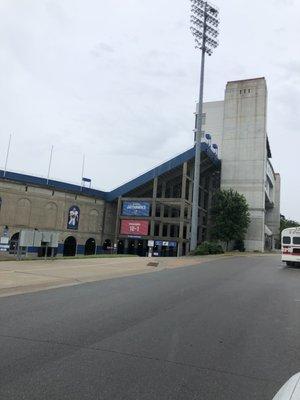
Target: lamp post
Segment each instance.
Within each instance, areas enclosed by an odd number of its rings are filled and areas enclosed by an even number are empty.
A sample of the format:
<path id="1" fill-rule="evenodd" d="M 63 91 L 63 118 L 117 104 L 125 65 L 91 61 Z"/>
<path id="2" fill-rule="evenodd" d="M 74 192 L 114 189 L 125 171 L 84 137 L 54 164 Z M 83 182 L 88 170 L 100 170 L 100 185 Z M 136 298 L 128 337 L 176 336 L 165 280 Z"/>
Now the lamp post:
<path id="1" fill-rule="evenodd" d="M 205 61 L 206 53 L 210 56 L 212 55 L 213 51 L 218 45 L 217 37 L 219 33 L 218 31 L 219 21 L 217 8 L 205 1 L 199 0 L 191 0 L 191 32 L 195 38 L 196 48 L 197 49 L 201 50 L 201 59 L 200 82 L 199 98 L 198 109 L 196 113 L 196 127 L 195 132 L 196 136 L 195 153 L 195 165 L 194 172 L 193 195 L 191 233 L 190 250 L 195 250 L 198 242 L 198 222 L 199 200 L 200 171 L 201 165 L 201 150 L 202 128 L 203 102 L 204 75 Z"/>

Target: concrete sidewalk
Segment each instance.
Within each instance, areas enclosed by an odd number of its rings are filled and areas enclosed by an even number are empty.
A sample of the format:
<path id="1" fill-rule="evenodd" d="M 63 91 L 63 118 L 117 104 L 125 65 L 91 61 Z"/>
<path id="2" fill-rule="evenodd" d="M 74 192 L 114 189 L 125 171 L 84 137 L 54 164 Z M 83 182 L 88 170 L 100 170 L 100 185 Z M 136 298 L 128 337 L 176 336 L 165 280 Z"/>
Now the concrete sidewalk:
<path id="1" fill-rule="evenodd" d="M 226 255 L 220 255 L 216 256 L 187 257 L 175 258 L 142 258 L 138 257 L 106 258 L 74 259 L 67 259 L 51 261 L 40 260 L 30 261 L 4 261 L 0 263 L 0 297 L 43 290 L 52 288 L 82 284 L 83 283 L 109 279 L 153 272 L 165 269 L 197 265 L 210 260 L 214 260 L 228 256 Z"/>

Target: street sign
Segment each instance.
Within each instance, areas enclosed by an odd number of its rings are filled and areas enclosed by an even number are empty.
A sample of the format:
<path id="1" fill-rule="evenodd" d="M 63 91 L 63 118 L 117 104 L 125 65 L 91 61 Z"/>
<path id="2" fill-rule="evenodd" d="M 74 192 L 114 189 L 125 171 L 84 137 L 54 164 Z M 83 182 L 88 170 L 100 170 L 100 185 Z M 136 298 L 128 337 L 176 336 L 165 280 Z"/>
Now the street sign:
<path id="1" fill-rule="evenodd" d="M 148 240 L 148 247 L 154 247 L 154 240 Z"/>

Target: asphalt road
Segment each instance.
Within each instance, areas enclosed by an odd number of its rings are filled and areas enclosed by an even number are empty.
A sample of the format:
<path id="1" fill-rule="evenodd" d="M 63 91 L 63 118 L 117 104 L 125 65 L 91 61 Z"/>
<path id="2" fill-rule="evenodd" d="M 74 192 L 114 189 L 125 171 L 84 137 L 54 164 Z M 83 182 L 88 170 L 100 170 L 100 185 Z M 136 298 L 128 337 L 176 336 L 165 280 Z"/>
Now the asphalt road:
<path id="1" fill-rule="evenodd" d="M 226 258 L 194 267 L 160 271 L 153 273 L 9 297 L 0 299 L 0 399 L 7 400 L 118 399 L 149 399 L 260 400 L 271 399 L 284 381 L 300 370 L 300 269 L 288 269 L 283 267 L 278 256 Z"/>

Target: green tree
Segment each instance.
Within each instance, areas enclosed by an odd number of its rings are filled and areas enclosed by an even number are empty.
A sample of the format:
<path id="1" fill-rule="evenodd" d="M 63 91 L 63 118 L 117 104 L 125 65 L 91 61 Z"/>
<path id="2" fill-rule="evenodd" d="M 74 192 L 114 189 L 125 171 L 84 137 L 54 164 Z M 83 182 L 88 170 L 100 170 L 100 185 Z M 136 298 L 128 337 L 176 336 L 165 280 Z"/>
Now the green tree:
<path id="1" fill-rule="evenodd" d="M 283 230 L 288 228 L 300 226 L 300 223 L 293 220 L 286 219 L 284 215 L 280 215 L 280 235 Z"/>
<path id="2" fill-rule="evenodd" d="M 250 218 L 249 207 L 245 197 L 232 189 L 227 190 L 221 190 L 215 193 L 213 200 L 212 215 L 213 224 L 212 233 L 213 239 L 222 241 L 226 243 L 226 248 L 228 251 L 228 246 L 231 241 L 244 240 L 247 229 L 250 223 Z"/>

